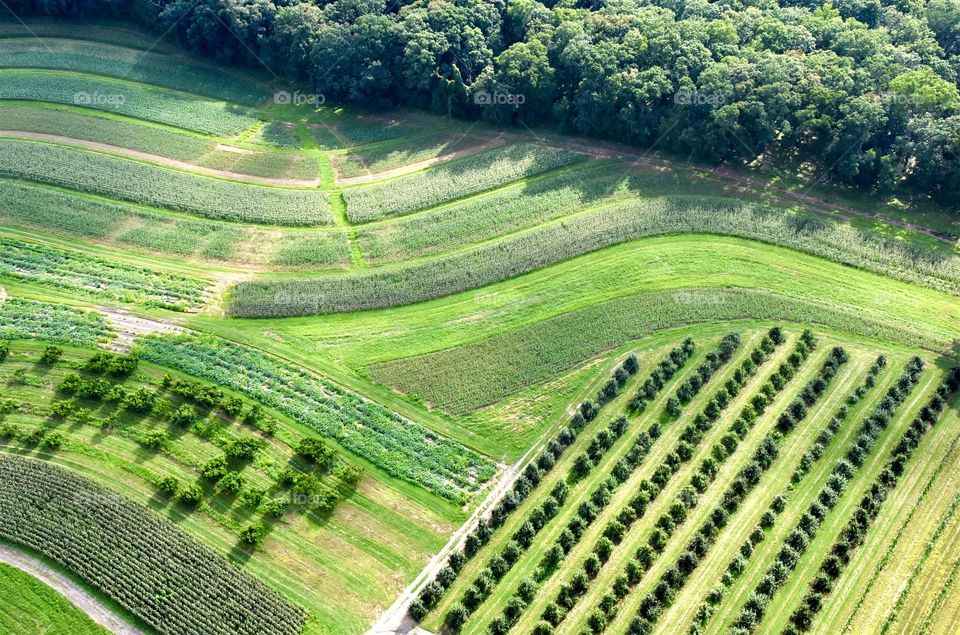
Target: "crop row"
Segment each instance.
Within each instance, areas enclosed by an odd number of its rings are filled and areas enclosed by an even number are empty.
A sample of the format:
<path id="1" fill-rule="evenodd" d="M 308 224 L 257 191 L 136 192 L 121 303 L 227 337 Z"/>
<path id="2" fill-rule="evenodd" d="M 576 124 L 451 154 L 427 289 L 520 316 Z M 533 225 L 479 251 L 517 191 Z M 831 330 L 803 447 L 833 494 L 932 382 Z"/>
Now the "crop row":
<path id="1" fill-rule="evenodd" d="M 76 309 L 65 305 L 41 302 L 18 298 L 11 298 L 0 304 L 0 340 L 34 339 L 71 344 L 81 346 L 94 347 L 112 336 L 112 332 L 106 319 L 99 312 Z"/>
<path id="2" fill-rule="evenodd" d="M 263 264 L 269 263 L 287 267 L 330 267 L 349 262 L 347 234 L 339 229 L 316 232 L 306 228 L 289 230 L 278 237 L 268 229 L 242 228 L 230 223 L 199 218 L 172 216 L 119 202 L 81 196 L 71 192 L 25 182 L 0 181 L 0 219 L 13 224 L 56 232 L 96 238 L 176 256 L 193 256 L 214 260 Z"/>
<path id="3" fill-rule="evenodd" d="M 469 534 L 461 551 L 454 553 L 445 567 L 431 584 L 426 586 L 409 610 L 411 615 L 418 621 L 439 602 L 457 578 L 465 563 L 480 551 L 490 539 L 494 531 L 502 526 L 539 485 L 573 443 L 586 425 L 598 416 L 604 402 L 587 401 L 580 404 L 567 427 L 563 428 L 538 456 L 527 465 L 521 475 L 492 511 L 489 520 L 481 519 L 473 532 Z M 566 480 L 560 480 L 554 487 L 550 494 L 531 515 L 529 523 L 536 534 L 565 501 L 569 489 Z M 611 378 L 618 392 L 639 369 L 638 361 L 634 355 L 629 355 L 617 368 Z M 519 556 L 519 550 L 511 547 L 508 552 L 506 548 L 500 558 L 511 566 Z M 599 397 L 609 392 L 609 381 L 600 392 Z M 465 619 L 464 607 L 455 613 Z M 481 589 L 486 592 L 490 585 L 481 585 Z M 523 529 L 525 536 L 529 530 Z M 453 621 L 461 618 L 454 616 Z M 520 544 L 515 539 L 512 543 Z"/>
<path id="4" fill-rule="evenodd" d="M 739 344 L 739 337 L 734 333 L 730 333 L 723 339 L 719 350 L 708 353 L 705 359 L 694 373 L 678 387 L 675 397 L 668 400 L 667 409 L 670 416 L 678 416 L 680 407 L 689 403 L 709 381 L 715 373 L 730 357 Z"/>
<path id="5" fill-rule="evenodd" d="M 126 302 L 139 302 L 180 311 L 199 308 L 202 304 L 206 283 L 201 280 L 178 274 L 161 272 L 108 260 L 78 252 L 67 251 L 44 245 L 0 237 L 0 275 L 69 290 L 77 290 Z"/>
<path id="6" fill-rule="evenodd" d="M 722 322 L 747 316 L 759 320 L 822 324 L 831 328 L 926 348 L 940 348 L 949 344 L 946 337 L 932 336 L 931 330 L 906 329 L 888 320 L 882 322 L 856 310 L 833 304 L 784 295 L 765 289 L 724 289 L 712 287 L 700 289 L 689 288 L 639 293 L 602 302 L 468 343 L 419 355 L 382 362 L 371 366 L 370 373 L 375 380 L 409 394 L 415 394 L 453 414 L 464 414 L 528 387 L 544 382 L 592 357 L 632 339 L 644 337 L 661 330 L 693 324 Z"/>
<path id="7" fill-rule="evenodd" d="M 34 181 L 120 199 L 135 203 L 199 214 L 216 219 L 286 225 L 305 225 L 326 224 L 332 222 L 329 200 L 319 191 L 259 186 L 192 174 L 128 159 L 57 145 L 8 139 L 0 141 L 0 175 Z"/>
<path id="8" fill-rule="evenodd" d="M 682 191 L 689 194 L 697 193 L 698 180 L 675 173 L 652 171 L 626 174 L 623 164 L 599 162 L 577 165 L 575 169 L 546 173 L 522 182 L 416 214 L 358 227 L 358 241 L 366 258 L 373 263 L 399 262 L 415 257 L 432 256 L 548 222 L 611 202 L 634 197 L 649 197 Z"/>
<path id="9" fill-rule="evenodd" d="M 455 160 L 408 176 L 387 180 L 381 183 L 345 190 L 344 195 L 349 219 L 355 223 L 363 223 L 433 207 L 451 200 L 480 192 L 540 173 L 567 166 L 585 159 L 583 155 L 571 151 L 547 148 L 532 144 L 515 144 L 482 152 Z"/>
<path id="10" fill-rule="evenodd" d="M 88 114 L 51 108 L 5 105 L 0 108 L 0 130 L 11 130 L 44 133 L 97 142 L 184 161 L 191 161 L 206 153 L 214 150 L 216 145 L 213 141 L 191 134 L 166 128 Z"/>
<path id="11" fill-rule="evenodd" d="M 226 73 L 214 67 L 191 62 L 182 58 L 173 58 L 157 53 L 97 43 L 34 38 L 0 39 L 0 68 L 28 68 L 64 70 L 110 76 L 205 95 L 232 102 L 254 106 L 266 100 L 270 94 L 265 88 L 241 76 Z"/>
<path id="12" fill-rule="evenodd" d="M 62 468 L 41 461 L 10 455 L 0 455 L 0 536 L 44 554 L 94 586 L 162 634 L 262 634 L 291 635 L 300 631 L 306 619 L 306 612 L 219 555 L 196 542 L 164 518 Z"/>
<path id="13" fill-rule="evenodd" d="M 591 524 L 598 519 L 618 488 L 624 484 L 644 461 L 654 443 L 660 436 L 660 424 L 655 421 L 646 429 L 640 432 L 632 445 L 613 467 L 611 473 L 579 504 L 576 515 L 568 521 L 562 532 L 541 559 L 530 582 L 541 585 L 562 567 L 569 554 L 581 540 Z M 648 399 L 652 399 L 686 363 L 693 351 L 693 342 L 688 339 L 669 354 L 651 374 L 631 401 L 633 411 L 645 410 Z M 490 623 L 488 630 L 492 632 L 505 632 L 517 622 L 534 599 L 537 589 L 534 585 L 531 597 L 525 597 L 522 588 L 508 603 L 500 615 Z M 643 482 L 629 504 L 614 522 L 623 530 L 656 493 L 652 484 Z M 728 361 L 739 345 L 739 337 L 732 333 L 719 348 L 723 362 Z M 601 546 L 595 560 L 599 570 L 599 563 L 609 557 L 609 550 Z M 578 579 L 572 588 L 578 590 L 586 588 L 586 578 Z M 583 474 L 578 462 L 571 471 L 575 479 Z M 605 536 L 601 541 L 608 546 L 611 540 Z M 593 462 L 588 455 L 586 463 L 591 466 Z M 620 530 L 614 527 L 613 535 Z M 728 349 L 727 342 L 734 342 Z"/>
<path id="14" fill-rule="evenodd" d="M 544 609 L 542 619 L 555 628 L 586 594 L 588 587 L 582 581 L 596 578 L 609 559 L 614 547 L 620 544 L 632 526 L 645 515 L 646 511 L 684 464 L 692 459 L 696 449 L 730 402 L 737 396 L 748 380 L 784 340 L 781 329 L 775 326 L 761 341 L 723 387 L 717 390 L 706 406 L 682 432 L 676 448 L 658 468 L 650 479 L 642 482 L 639 488 L 645 494 L 639 494 L 625 507 L 620 516 L 608 523 L 599 542 L 594 547 L 594 553 L 560 590 L 555 601 Z M 666 546 L 669 536 L 698 504 L 700 497 L 715 477 L 723 461 L 731 455 L 737 443 L 754 423 L 769 399 L 757 400 L 761 393 L 742 411 L 733 432 L 726 435 L 714 447 L 688 485 L 683 488 L 668 509 L 657 521 L 647 544 L 641 547 L 627 563 L 612 591 L 601 600 L 602 610 L 590 616 L 589 620 L 592 630 L 599 632 L 606 628 L 608 618 L 614 614 L 620 602 L 642 578 L 644 573 Z M 802 339 L 795 352 L 806 356 L 809 346 Z M 597 566 L 590 566 L 589 561 L 595 557 Z"/>
<path id="15" fill-rule="evenodd" d="M 48 102 L 88 108 L 168 125 L 186 130 L 221 136 L 232 136 L 240 133 L 257 123 L 257 119 L 246 109 L 226 103 L 179 93 L 135 83 L 90 76 L 75 75 L 68 73 L 31 70 L 27 71 L 0 71 L 0 99 L 11 100 Z"/>
<path id="16" fill-rule="evenodd" d="M 500 281 L 616 244 L 648 236 L 690 232 L 729 235 L 778 244 L 901 279 L 953 292 L 960 292 L 960 255 L 932 256 L 897 243 L 873 237 L 855 228 L 762 204 L 715 198 L 673 197 L 629 201 L 586 212 L 451 255 L 439 256 L 370 273 L 337 275 L 313 280 L 268 279 L 241 283 L 235 287 L 230 312 L 239 317 L 273 317 L 322 314 L 399 306 L 442 297 Z"/>
<path id="17" fill-rule="evenodd" d="M 848 450 L 844 458 L 838 461 L 817 497 L 801 517 L 781 548 L 774 563 L 760 581 L 742 608 L 735 622 L 734 627 L 748 633 L 754 631 L 762 620 L 771 599 L 797 565 L 819 528 L 822 521 L 839 500 L 851 480 L 867 458 L 882 430 L 886 428 L 897 410 L 915 386 L 923 369 L 923 361 L 915 356 L 908 363 L 895 384 L 890 387 L 882 400 L 862 425 L 853 444 Z"/>
<path id="18" fill-rule="evenodd" d="M 805 385 L 798 397 L 793 400 L 778 417 L 775 430 L 766 434 L 751 461 L 741 468 L 732 482 L 721 496 L 719 504 L 712 511 L 671 567 L 661 577 L 657 585 L 642 599 L 638 612 L 631 624 L 631 633 L 649 633 L 664 610 L 672 605 L 677 593 L 686 583 L 697 566 L 714 544 L 729 517 L 736 513 L 747 496 L 761 481 L 764 474 L 777 459 L 783 442 L 823 396 L 840 369 L 848 360 L 847 352 L 838 347 L 833 349 L 816 376 Z"/>
<path id="19" fill-rule="evenodd" d="M 828 445 L 841 428 L 849 413 L 849 408 L 857 404 L 875 384 L 876 377 L 886 364 L 885 358 L 881 355 L 871 367 L 864 381 L 838 410 L 827 425 L 818 434 L 811 449 L 805 453 L 791 478 L 792 485 L 773 500 L 770 507 L 762 516 L 759 524 L 741 546 L 733 560 L 729 564 L 719 584 L 712 589 L 698 608 L 693 622 L 688 630 L 688 635 L 700 635 L 703 629 L 723 600 L 724 595 L 743 572 L 756 547 L 766 538 L 766 533 L 774 526 L 779 515 L 785 508 L 790 495 L 817 461 L 822 457 Z"/>
<path id="20" fill-rule="evenodd" d="M 791 616 L 792 625 L 784 631 L 789 635 L 809 631 L 814 618 L 823 606 L 825 597 L 830 594 L 834 582 L 842 573 L 862 544 L 867 532 L 879 513 L 884 500 L 897 485 L 911 456 L 928 430 L 936 423 L 951 397 L 960 386 L 960 368 L 953 368 L 948 373 L 935 393 L 906 430 L 887 463 L 859 504 L 857 509 L 844 527 L 823 563 L 800 606 Z"/>
<path id="21" fill-rule="evenodd" d="M 293 419 L 323 435 L 335 439 L 344 447 L 390 474 L 418 484 L 448 499 L 463 502 L 494 474 L 496 468 L 493 462 L 466 448 L 325 379 L 257 350 L 213 337 L 174 336 L 170 337 L 150 337 L 142 340 L 141 351 L 143 358 L 234 389 L 289 416 Z"/>

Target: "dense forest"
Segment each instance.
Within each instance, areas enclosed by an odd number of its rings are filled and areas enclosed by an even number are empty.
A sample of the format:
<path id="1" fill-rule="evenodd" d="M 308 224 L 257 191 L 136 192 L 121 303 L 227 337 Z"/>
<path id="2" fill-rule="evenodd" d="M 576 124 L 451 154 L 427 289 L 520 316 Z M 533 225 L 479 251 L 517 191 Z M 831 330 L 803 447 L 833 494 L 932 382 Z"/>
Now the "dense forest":
<path id="1" fill-rule="evenodd" d="M 904 189 L 927 193 L 944 202 L 960 201 L 960 0 L 781 0 L 414 0 L 6 0 L 14 14 L 129 16 L 174 35 L 183 46 L 224 63 L 266 67 L 275 76 L 299 81 L 329 99 L 388 107 L 405 104 L 463 118 L 479 117 L 499 123 L 553 125 L 561 130 L 619 139 L 708 161 L 743 163 L 761 159 L 789 165 L 811 162 L 820 176 L 883 193 Z"/>

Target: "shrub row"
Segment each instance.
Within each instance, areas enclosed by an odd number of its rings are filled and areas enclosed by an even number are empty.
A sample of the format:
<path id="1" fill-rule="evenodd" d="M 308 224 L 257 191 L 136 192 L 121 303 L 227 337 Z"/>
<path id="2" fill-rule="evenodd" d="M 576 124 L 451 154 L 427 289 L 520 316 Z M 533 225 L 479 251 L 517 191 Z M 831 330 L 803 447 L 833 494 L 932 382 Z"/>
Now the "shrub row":
<path id="1" fill-rule="evenodd" d="M 906 468 L 906 464 L 926 433 L 938 420 L 950 397 L 960 386 L 960 368 L 954 368 L 947 375 L 931 399 L 918 414 L 904 433 L 883 470 L 877 477 L 867 494 L 862 498 L 856 510 L 841 532 L 811 585 L 800 606 L 790 617 L 791 625 L 784 630 L 787 635 L 795 635 L 809 630 L 815 617 L 824 605 L 824 600 L 832 590 L 834 581 L 840 576 L 853 557 L 853 553 L 861 546 L 868 530 L 880 512 L 883 503 L 890 491 L 896 487 Z"/>
<path id="2" fill-rule="evenodd" d="M 675 396 L 668 401 L 667 410 L 671 417 L 679 416 L 681 406 L 689 403 L 709 381 L 713 375 L 733 354 L 740 346 L 739 336 L 735 333 L 731 333 L 724 337 L 718 350 L 709 352 L 705 359 L 698 368 L 696 372 L 683 382 L 676 392 Z M 782 339 L 782 332 L 777 330 L 777 337 Z"/>
<path id="3" fill-rule="evenodd" d="M 496 467 L 491 460 L 337 384 L 324 377 L 256 349 L 210 336 L 177 335 L 144 337 L 139 340 L 141 358 L 232 389 L 266 406 L 274 408 L 321 435 L 335 439 L 341 446 L 368 460 L 392 475 L 417 484 L 449 500 L 463 502 L 495 473 Z"/>
<path id="4" fill-rule="evenodd" d="M 776 348 L 778 341 L 783 341 L 781 330 L 776 326 L 758 345 L 736 370 L 730 382 L 719 389 L 708 404 L 683 431 L 676 448 L 657 469 L 651 478 L 640 483 L 638 491 L 617 518 L 609 522 L 593 553 L 568 582 L 562 585 L 554 602 L 546 607 L 542 615 L 543 621 L 552 627 L 557 626 L 586 592 L 589 586 L 583 582 L 595 578 L 603 564 L 607 562 L 614 545 L 619 544 L 635 521 L 644 515 L 648 506 L 659 494 L 684 463 L 690 460 L 696 447 L 719 417 L 722 411 L 755 372 L 759 364 L 763 363 Z M 627 571 L 617 578 L 613 593 L 613 604 L 605 598 L 606 613 L 614 610 L 617 600 L 625 596 L 640 579 L 644 570 L 651 564 L 655 547 L 651 544 L 643 547 L 627 565 Z M 704 490 L 708 482 L 705 476 L 684 489 L 664 518 L 669 518 L 671 528 L 686 515 L 686 511 L 696 505 L 697 493 Z M 605 618 L 591 615 L 591 627 L 600 630 L 606 625 Z"/>
<path id="5" fill-rule="evenodd" d="M 818 495 L 801 517 L 797 525 L 788 536 L 776 559 L 743 606 L 734 624 L 737 633 L 751 633 L 762 620 L 771 599 L 797 565 L 806 548 L 815 536 L 820 524 L 841 497 L 849 482 L 870 452 L 881 431 L 887 427 L 895 412 L 904 401 L 918 381 L 923 368 L 923 361 L 917 356 L 909 361 L 901 375 L 874 410 L 863 423 L 854 442 L 843 459 L 838 461 Z"/>
<path id="6" fill-rule="evenodd" d="M 771 376 L 750 402 L 742 408 L 730 431 L 715 444 L 694 475 L 664 514 L 659 518 L 646 544 L 640 547 L 628 565 L 627 585 L 603 596 L 600 609 L 590 616 L 591 627 L 600 632 L 606 627 L 607 622 L 618 610 L 619 603 L 641 579 L 665 548 L 673 531 L 685 521 L 690 511 L 698 505 L 700 495 L 704 493 L 718 472 L 722 463 L 736 448 L 779 389 L 774 387 L 773 377 L 779 375 L 793 375 L 812 350 L 815 343 L 811 332 L 805 331 L 791 354 Z M 773 334 L 767 336 L 739 370 L 750 369 L 740 380 L 735 378 L 735 385 L 722 388 L 705 410 L 708 422 L 715 421 L 728 401 L 733 399 L 747 379 L 773 350 L 777 342 L 783 342 L 782 332 L 776 326 Z M 681 439 L 691 447 L 684 455 L 689 459 L 705 434 L 705 430 L 691 437 L 689 427 Z M 755 355 L 759 351 L 762 356 Z"/>
<path id="7" fill-rule="evenodd" d="M 700 606 L 688 631 L 688 635 L 699 635 L 722 601 L 726 591 L 742 573 L 755 548 L 766 536 L 765 532 L 773 527 L 779 514 L 785 507 L 788 495 L 819 459 L 848 416 L 849 409 L 861 400 L 869 388 L 875 385 L 876 376 L 886 364 L 886 358 L 881 355 L 872 366 L 865 380 L 851 395 L 832 417 L 830 423 L 819 432 L 812 449 L 806 453 L 791 479 L 792 486 L 776 497 L 770 507 L 761 517 L 760 523 L 742 545 L 737 554 L 728 566 L 719 584 L 715 585 Z"/>
<path id="8" fill-rule="evenodd" d="M 877 375 L 887 364 L 885 356 L 880 355 L 870 369 L 864 381 L 848 398 L 845 405 L 835 414 L 828 425 L 820 431 L 812 448 L 802 458 L 791 478 L 793 484 L 798 484 L 808 472 L 815 462 L 821 458 L 830 442 L 839 430 L 848 413 L 849 408 L 857 404 L 875 384 Z"/>
<path id="9" fill-rule="evenodd" d="M 656 587 L 644 597 L 630 627 L 630 633 L 650 633 L 664 610 L 669 607 L 694 570 L 713 545 L 730 516 L 737 512 L 745 498 L 760 482 L 763 475 L 777 459 L 782 442 L 824 394 L 841 367 L 849 358 L 842 348 L 836 347 L 820 369 L 817 376 L 807 383 L 800 394 L 781 414 L 777 421 L 776 429 L 765 436 L 751 461 L 742 468 L 722 496 L 719 503 L 691 540 L 671 568 L 664 573 Z"/>
<path id="10" fill-rule="evenodd" d="M 494 531 L 505 523 L 509 517 L 524 501 L 555 465 L 588 423 L 597 417 L 602 406 L 592 400 L 580 404 L 567 427 L 560 430 L 555 438 L 525 468 L 512 487 L 492 510 L 489 519 L 480 519 L 476 528 L 467 536 L 463 549 L 452 554 L 447 564 L 438 574 L 434 581 L 427 585 L 409 608 L 410 615 L 419 622 L 440 600 L 456 579 L 463 567 L 490 539 Z M 531 515 L 529 521 L 521 528 L 525 536 L 515 536 L 499 556 L 512 566 L 520 552 L 515 553 L 511 545 L 521 545 L 528 530 L 522 528 L 528 525 L 539 531 L 545 522 L 554 516 L 566 498 L 568 487 L 564 480 L 555 486 L 550 495 Z M 612 381 L 617 393 L 628 379 L 639 370 L 638 360 L 632 353 L 616 369 L 611 378 L 600 391 L 600 395 L 605 394 Z M 452 628 L 457 628 L 469 615 L 462 604 L 454 607 L 446 619 Z M 478 593 L 488 592 L 492 584 L 479 584 L 475 581 L 471 589 L 476 588 Z"/>
<path id="11" fill-rule="evenodd" d="M 661 361 L 657 367 L 645 381 L 630 400 L 628 407 L 632 412 L 641 412 L 646 409 L 647 402 L 655 397 L 663 387 L 687 361 L 695 349 L 695 345 L 692 338 L 687 338 L 682 345 L 671 350 L 670 354 Z"/>

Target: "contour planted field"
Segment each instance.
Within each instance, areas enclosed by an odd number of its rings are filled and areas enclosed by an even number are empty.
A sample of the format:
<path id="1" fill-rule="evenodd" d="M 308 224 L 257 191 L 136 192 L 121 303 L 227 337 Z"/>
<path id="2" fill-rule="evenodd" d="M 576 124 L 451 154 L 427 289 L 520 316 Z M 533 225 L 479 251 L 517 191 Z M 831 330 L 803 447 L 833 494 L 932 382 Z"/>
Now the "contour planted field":
<path id="1" fill-rule="evenodd" d="M 0 631 L 92 632 L 119 620 L 141 633 L 348 635 L 410 632 L 499 635 L 836 633 L 954 635 L 960 608 L 960 254 L 957 203 L 960 91 L 953 73 L 960 12 L 949 0 L 871 6 L 639 2 L 376 2 L 97 0 L 77 2 L 0 1 L 0 610 Z M 30 562 L 36 577 L 9 575 L 2 562 Z M 65 580 L 62 597 L 40 586 L 43 579 Z"/>

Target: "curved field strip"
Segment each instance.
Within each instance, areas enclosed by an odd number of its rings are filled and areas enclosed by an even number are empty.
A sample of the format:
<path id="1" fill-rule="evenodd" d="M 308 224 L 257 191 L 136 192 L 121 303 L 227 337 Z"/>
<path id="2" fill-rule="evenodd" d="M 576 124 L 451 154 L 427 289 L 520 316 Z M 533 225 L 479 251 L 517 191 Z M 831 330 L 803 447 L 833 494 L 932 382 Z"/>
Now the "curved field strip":
<path id="1" fill-rule="evenodd" d="M 63 576 L 44 572 L 43 581 L 24 570 L 28 566 L 20 563 L 25 556 L 15 559 L 19 555 L 9 547 L 0 544 L 0 629 L 8 635 L 33 635 L 40 633 L 47 635 L 106 635 L 109 631 L 122 635 L 134 635 L 138 632 L 131 628 L 124 628 L 114 621 L 113 628 L 107 630 L 85 614 L 84 609 L 99 608 L 96 617 L 102 622 L 112 618 L 107 609 L 97 605 L 97 601 L 88 594 L 78 595 L 76 586 Z M 83 609 L 72 601 L 73 597 L 84 604 Z M 2 563 L 8 561 L 16 562 L 20 567 Z M 44 567 L 39 562 L 34 561 L 37 568 Z M 65 592 L 70 593 L 72 599 L 67 599 Z"/>
<path id="2" fill-rule="evenodd" d="M 258 120 L 246 108 L 215 100 L 131 82 L 59 71 L 21 70 L 0 70 L 0 100 L 41 101 L 93 109 L 207 134 L 227 136 L 236 135 L 256 124 Z"/>
<path id="3" fill-rule="evenodd" d="M 266 176 L 233 172 L 204 165 L 186 162 L 126 148 L 93 141 L 89 141 L 53 134 L 0 129 L 0 138 L 42 142 L 94 151 L 188 172 L 225 179 L 241 181 L 253 184 L 305 187 L 315 187 L 319 185 L 319 178 L 309 180 Z M 284 155 L 277 155 L 281 160 L 282 170 L 289 162 Z M 256 154 L 258 158 L 264 156 L 261 152 Z"/>
<path id="4" fill-rule="evenodd" d="M 268 88 L 240 75 L 232 75 L 219 68 L 179 57 L 175 58 L 166 55 L 108 44 L 42 37 L 28 38 L 0 39 L 0 68 L 62 70 L 114 77 L 212 97 L 249 106 L 255 106 L 266 100 L 270 94 Z"/>
<path id="5" fill-rule="evenodd" d="M 682 187 L 687 194 L 707 194 L 717 191 L 710 184 L 692 175 L 684 175 L 674 172 L 628 172 L 624 164 L 598 161 L 549 173 L 422 212 L 361 226 L 357 230 L 360 246 L 368 260 L 379 265 L 440 254 L 508 234 L 619 199 L 674 193 Z"/>
<path id="6" fill-rule="evenodd" d="M 5 139 L 0 141 L 0 175 L 59 186 L 140 204 L 192 213 L 216 219 L 282 225 L 307 225 L 328 224 L 332 222 L 328 197 L 319 191 L 260 186 L 202 176 L 109 155 L 46 143 Z"/>
<path id="7" fill-rule="evenodd" d="M 699 232 L 748 238 L 789 247 L 902 279 L 955 293 L 960 293 L 960 257 L 953 255 L 913 255 L 907 250 L 846 226 L 832 223 L 812 225 L 777 208 L 733 200 L 672 197 L 630 201 L 603 207 L 461 251 L 370 272 L 317 279 L 256 281 L 237 286 L 230 311 L 240 317 L 279 317 L 384 308 L 429 300 L 504 280 L 608 247 L 643 237 L 685 232 Z M 278 292 L 284 292 L 284 304 L 272 301 Z"/>
<path id="8" fill-rule="evenodd" d="M 106 319 L 98 312 L 81 310 L 63 305 L 41 302 L 25 299 L 8 297 L 0 307 L 0 340 L 35 339 L 52 342 L 65 343 L 80 346 L 94 347 L 108 340 L 112 335 L 112 331 Z"/>
<path id="9" fill-rule="evenodd" d="M 956 527 L 960 519 L 955 517 L 960 509 L 956 493 L 960 488 L 960 451 L 956 410 L 946 414 L 920 446 L 924 459 L 913 463 L 904 475 L 904 481 L 885 505 L 856 558 L 840 578 L 835 581 L 833 590 L 811 630 L 837 633 L 862 631 L 879 632 L 926 632 L 917 629 L 925 616 L 925 609 L 936 595 L 930 591 L 944 588 L 942 582 L 929 579 L 935 575 L 941 581 L 948 573 L 952 558 L 945 554 L 955 553 L 955 531 L 945 531 L 948 526 Z"/>
<path id="10" fill-rule="evenodd" d="M 914 287 L 782 249 L 731 239 L 684 236 L 641 241 L 565 263 L 532 278 L 541 283 L 526 285 L 521 278 L 509 287 L 494 287 L 488 291 L 504 304 L 526 292 L 528 298 L 549 296 L 551 308 L 539 314 L 561 313 L 555 317 L 447 349 L 374 365 L 370 370 L 374 379 L 419 396 L 454 413 L 463 413 L 544 379 L 619 343 L 680 324 L 747 318 L 794 321 L 828 325 L 837 329 L 938 349 L 956 337 L 956 327 L 925 310 L 938 305 L 945 315 L 960 316 L 960 306 L 952 296 Z M 575 310 L 556 307 L 566 293 L 588 305 Z M 611 292 L 621 297 L 596 304 L 596 298 L 608 284 Z M 717 288 L 701 287 L 715 281 Z"/>
<path id="11" fill-rule="evenodd" d="M 39 244 L 10 239 L 0 236 L 0 276 L 66 289 L 128 302 L 143 302 L 150 306 L 158 306 L 180 311 L 200 309 L 208 283 L 196 278 L 124 264 L 80 253 L 58 249 Z"/>
<path id="12" fill-rule="evenodd" d="M 0 130 L 21 131 L 43 133 L 90 141 L 184 161 L 192 161 L 216 149 L 216 142 L 200 136 L 164 127 L 117 118 L 110 118 L 52 107 L 6 105 L 0 102 Z"/>
<path id="13" fill-rule="evenodd" d="M 25 182 L 3 181 L 0 190 L 0 220 L 10 224 L 62 235 L 92 239 L 102 243 L 172 256 L 182 261 L 184 257 L 203 262 L 237 263 L 242 265 L 324 269 L 347 266 L 350 262 L 347 231 L 328 227 L 322 231 L 290 228 L 242 227 L 233 224 L 176 214 Z"/>
<path id="14" fill-rule="evenodd" d="M 304 610 L 285 600 L 280 594 L 195 541 L 162 517 L 62 468 L 41 461 L 6 454 L 0 455 L 0 500 L 0 536 L 42 553 L 98 588 L 133 614 L 163 633 L 267 633 L 290 634 L 299 632 L 306 618 Z M 176 589 L 166 582 L 172 577 L 183 581 Z"/>
<path id="15" fill-rule="evenodd" d="M 942 373 L 935 369 L 927 368 L 917 385 L 897 412 L 887 428 L 881 433 L 875 447 L 834 507 L 827 515 L 801 557 L 795 570 L 773 597 L 761 623 L 757 625 L 757 631 L 762 633 L 774 631 L 781 632 L 788 624 L 793 611 L 798 607 L 817 572 L 847 520 L 856 510 L 857 504 L 886 464 L 891 451 L 899 441 L 903 432 L 940 382 Z"/>
<path id="16" fill-rule="evenodd" d="M 28 385 L 17 385 L 6 395 L 23 404 L 19 410 L 0 417 L 0 427 L 7 423 L 27 433 L 41 425 L 65 437 L 61 448 L 47 457 L 167 516 L 188 533 L 221 553 L 244 560 L 243 568 L 311 611 L 305 633 L 345 635 L 362 631 L 436 550 L 463 517 L 459 509 L 408 485 L 385 477 L 375 468 L 361 462 L 368 475 L 331 513 L 313 515 L 293 508 L 279 520 L 264 520 L 270 530 L 265 543 L 252 553 L 238 545 L 237 532 L 259 516 L 246 503 L 203 482 L 205 500 L 197 510 L 158 493 L 157 482 L 171 475 L 184 486 L 199 478 L 195 468 L 220 452 L 222 441 L 252 432 L 229 417 L 218 426 L 218 438 L 205 439 L 198 428 L 171 431 L 167 448 L 151 450 L 139 443 L 144 430 L 168 428 L 170 424 L 151 416 L 123 413 L 112 430 L 83 423 L 73 416 L 66 420 L 47 418 L 48 404 L 55 400 L 54 386 L 93 351 L 75 352 L 68 350 L 62 362 L 51 369 L 37 368 L 36 357 L 44 348 L 34 343 L 18 342 L 7 360 L 0 363 L 0 380 L 5 386 L 10 376 L 20 369 L 27 370 Z M 288 462 L 282 458 L 308 431 L 278 413 L 267 411 L 278 427 L 252 465 L 242 464 L 246 488 L 265 487 Z M 158 384 L 169 370 L 141 362 L 131 386 Z M 10 452 L 24 452 L 23 444 L 0 439 Z M 268 496 L 285 496 L 270 486 Z M 107 413 L 97 408 L 94 417 Z M 323 480 L 331 484 L 329 473 Z"/>
<path id="17" fill-rule="evenodd" d="M 85 20 L 83 24 L 82 41 L 93 41 L 122 46 L 167 53 L 183 53 L 183 50 L 165 39 L 158 39 L 157 35 L 131 26 L 127 21 L 94 18 Z M 41 37 L 46 38 L 77 39 L 78 29 L 75 21 L 65 21 L 43 16 L 33 16 L 21 15 L 18 19 L 0 18 L 0 38 L 30 38 Z"/>
<path id="18" fill-rule="evenodd" d="M 25 132 L 52 136 L 51 141 L 103 150 L 109 153 L 135 157 L 149 161 L 237 180 L 259 181 L 270 184 L 312 186 L 319 185 L 318 165 L 316 156 L 285 152 L 265 152 L 221 144 L 202 136 L 143 121 L 137 122 L 117 116 L 109 117 L 65 109 L 61 106 L 36 104 L 18 105 L 0 103 L 0 130 L 4 136 L 26 138 Z"/>
<path id="19" fill-rule="evenodd" d="M 515 144 L 482 152 L 431 168 L 418 173 L 344 191 L 348 218 L 352 223 L 363 223 L 408 213 L 435 206 L 456 198 L 460 198 L 554 169 L 562 168 L 587 159 L 585 155 L 567 150 L 549 148 L 533 144 Z"/>
<path id="20" fill-rule="evenodd" d="M 401 144 L 392 143 L 383 147 L 378 146 L 374 147 L 367 146 L 351 154 L 333 156 L 332 162 L 337 175 L 337 184 L 341 186 L 355 185 L 400 176 L 421 170 L 439 164 L 504 145 L 507 139 L 500 135 L 486 140 L 455 133 L 441 133 L 403 140 Z"/>

